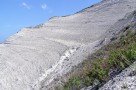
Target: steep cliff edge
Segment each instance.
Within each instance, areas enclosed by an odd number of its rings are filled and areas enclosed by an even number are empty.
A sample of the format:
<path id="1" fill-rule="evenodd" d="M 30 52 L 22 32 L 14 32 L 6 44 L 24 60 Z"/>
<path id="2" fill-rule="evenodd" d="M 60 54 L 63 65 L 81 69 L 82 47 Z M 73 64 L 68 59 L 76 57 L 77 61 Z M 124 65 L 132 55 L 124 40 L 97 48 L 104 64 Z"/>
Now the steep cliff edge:
<path id="1" fill-rule="evenodd" d="M 12 36 L 4 43 L 0 44 L 0 90 L 41 90 L 39 89 L 47 90 L 52 87 L 52 82 L 57 79 L 71 71 L 72 67 L 78 64 L 84 60 L 88 55 L 94 52 L 104 45 L 107 44 L 114 35 L 113 33 L 118 32 L 119 28 L 125 27 L 129 22 L 125 21 L 119 24 L 122 26 L 115 26 L 118 28 L 114 28 L 117 21 L 121 19 L 127 14 L 135 10 L 136 8 L 136 0 L 105 0 L 95 5 L 73 15 L 68 16 L 64 17 L 58 17 L 50 19 L 48 22 L 38 27 L 32 28 L 25 28 L 16 34 Z"/>

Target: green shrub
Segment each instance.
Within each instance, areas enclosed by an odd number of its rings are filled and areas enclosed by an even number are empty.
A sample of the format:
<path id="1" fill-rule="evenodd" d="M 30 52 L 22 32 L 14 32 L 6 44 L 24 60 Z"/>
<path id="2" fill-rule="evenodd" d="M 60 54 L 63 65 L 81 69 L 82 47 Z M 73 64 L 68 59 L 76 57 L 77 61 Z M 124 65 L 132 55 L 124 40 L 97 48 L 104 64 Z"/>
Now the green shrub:
<path id="1" fill-rule="evenodd" d="M 82 81 L 81 82 L 81 78 L 77 77 L 72 77 L 74 78 L 69 79 L 69 83 L 68 81 L 64 87 L 65 90 L 69 90 L 73 88 L 79 89 L 81 85 Z"/>
<path id="2" fill-rule="evenodd" d="M 130 65 L 135 61 L 136 61 L 136 33 L 131 33 L 129 30 L 125 35 L 121 36 L 119 41 L 108 45 L 105 48 L 104 46 L 104 50 L 100 50 L 100 52 L 96 52 L 94 56 L 94 60 L 88 60 L 83 62 L 83 73 L 86 73 L 80 76 L 72 78 L 65 84 L 65 90 L 77 90 L 81 88 L 83 87 L 81 86 L 86 86 L 93 85 L 94 80 L 98 79 L 101 83 L 106 81 L 110 78 L 109 74 L 111 69 L 117 69 L 122 70 Z M 105 57 L 106 55 L 106 59 Z"/>

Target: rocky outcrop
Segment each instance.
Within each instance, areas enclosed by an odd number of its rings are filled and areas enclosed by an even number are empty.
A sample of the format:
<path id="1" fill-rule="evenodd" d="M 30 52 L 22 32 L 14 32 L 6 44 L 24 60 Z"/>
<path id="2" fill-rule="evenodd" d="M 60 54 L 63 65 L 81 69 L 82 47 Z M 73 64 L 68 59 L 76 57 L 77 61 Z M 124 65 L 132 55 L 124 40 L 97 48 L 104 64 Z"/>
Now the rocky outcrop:
<path id="1" fill-rule="evenodd" d="M 100 88 L 99 90 L 135 90 L 136 88 L 136 62 L 133 63 L 133 64 L 124 70 L 118 75 L 116 76 L 105 84 L 105 85 Z M 128 29 L 131 30 L 135 32 L 136 32 L 136 11 L 133 12 L 128 16 L 125 18 L 131 18 L 131 22 L 129 22 L 129 26 L 126 28 L 130 28 Z"/>
<path id="2" fill-rule="evenodd" d="M 121 72 L 123 73 L 121 73 L 111 80 L 104 85 L 104 86 L 99 89 L 100 90 L 135 90 L 136 88 L 136 62 L 128 68 L 123 71 Z"/>
<path id="3" fill-rule="evenodd" d="M 16 34 L 7 39 L 5 43 L 0 44 L 0 90 L 48 90 L 49 88 L 53 89 L 52 87 L 54 80 L 68 73 L 72 68 L 74 66 L 78 64 L 84 60 L 88 55 L 94 52 L 104 45 L 107 44 L 114 35 L 115 32 L 120 32 L 118 31 L 122 29 L 112 29 L 119 20 L 123 18 L 126 14 L 135 10 L 136 8 L 136 0 L 105 0 L 91 7 L 85 9 L 73 15 L 68 16 L 64 17 L 56 17 L 51 19 L 46 23 L 40 25 L 34 28 L 25 28 Z M 129 23 L 126 21 L 119 24 L 122 26 L 117 28 L 123 28 Z"/>
<path id="4" fill-rule="evenodd" d="M 121 71 L 114 70 L 109 73 L 113 73 L 112 76 L 110 76 L 111 81 L 110 79 L 106 84 L 98 82 L 94 83 L 94 85 L 87 87 L 82 88 L 81 90 L 99 90 L 97 89 L 102 90 L 135 90 L 136 82 L 135 78 L 136 76 L 136 62 L 135 62 L 127 68 L 121 72 Z M 110 35 L 111 38 L 112 36 L 111 40 L 111 43 L 116 41 L 114 40 L 116 39 L 117 41 L 119 37 L 120 39 L 120 35 L 121 36 L 125 33 L 129 31 L 133 32 L 134 34 L 136 31 L 136 11 L 134 11 L 128 14 L 123 18 L 116 23 L 115 22 L 114 27 L 112 27 L 110 32 L 113 32 L 114 30 L 117 31 L 113 33 L 111 37 Z M 125 24 L 121 24 L 125 22 L 126 22 L 128 23 Z M 123 26 L 123 27 L 120 25 L 126 25 L 126 27 Z M 109 37 L 108 35 L 109 35 L 111 34 L 107 34 L 106 38 L 107 37 Z M 122 30 L 119 30 L 120 29 Z"/>

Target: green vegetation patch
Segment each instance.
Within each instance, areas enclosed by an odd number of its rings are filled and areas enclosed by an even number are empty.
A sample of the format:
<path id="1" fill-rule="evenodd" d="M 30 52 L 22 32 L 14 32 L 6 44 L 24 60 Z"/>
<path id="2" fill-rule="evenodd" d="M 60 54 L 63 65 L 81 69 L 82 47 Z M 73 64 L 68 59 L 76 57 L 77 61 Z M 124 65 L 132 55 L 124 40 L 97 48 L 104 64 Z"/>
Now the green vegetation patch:
<path id="1" fill-rule="evenodd" d="M 93 58 L 86 60 L 82 63 L 82 74 L 77 76 L 71 77 L 67 83 L 65 83 L 64 90 L 78 90 L 82 88 L 82 87 L 89 86 L 94 84 L 97 79 L 101 84 L 106 82 L 121 71 L 130 65 L 135 61 L 136 61 L 136 33 L 128 30 L 127 29 L 126 33 L 121 36 L 119 40 L 116 41 L 111 43 L 111 44 L 105 46 L 100 50 L 99 50 L 92 56 Z"/>

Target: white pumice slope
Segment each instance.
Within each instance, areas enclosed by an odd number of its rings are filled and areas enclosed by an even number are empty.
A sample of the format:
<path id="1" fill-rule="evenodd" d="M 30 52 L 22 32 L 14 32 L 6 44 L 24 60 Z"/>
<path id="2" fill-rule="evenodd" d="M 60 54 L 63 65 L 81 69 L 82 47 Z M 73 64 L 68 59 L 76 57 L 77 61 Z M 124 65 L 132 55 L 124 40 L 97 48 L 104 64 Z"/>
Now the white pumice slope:
<path id="1" fill-rule="evenodd" d="M 107 33 L 114 24 L 121 19 L 128 13 L 134 11 L 136 8 L 136 0 L 103 0 L 103 1 L 91 7 L 85 9 L 75 14 L 69 16 L 61 17 L 56 17 L 51 19 L 47 22 L 41 25 L 34 28 L 25 28 L 16 34 L 8 38 L 5 43 L 0 44 L 0 90 L 38 90 L 42 89 L 44 90 L 48 90 L 51 85 L 50 85 L 54 79 L 65 74 L 71 70 L 71 68 L 84 60 L 87 55 L 93 52 L 101 47 L 101 43 L 103 42 L 107 43 L 109 41 L 105 38 Z M 126 24 L 127 23 L 122 23 L 122 26 Z"/>

